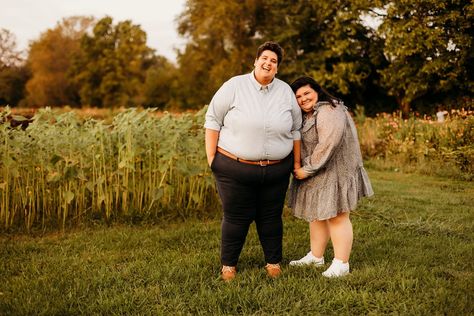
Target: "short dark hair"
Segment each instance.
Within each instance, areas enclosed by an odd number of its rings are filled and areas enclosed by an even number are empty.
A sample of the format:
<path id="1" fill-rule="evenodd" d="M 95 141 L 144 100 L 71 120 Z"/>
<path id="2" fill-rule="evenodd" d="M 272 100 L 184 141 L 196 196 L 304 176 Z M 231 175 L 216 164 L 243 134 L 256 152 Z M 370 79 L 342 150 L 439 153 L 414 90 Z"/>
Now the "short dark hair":
<path id="1" fill-rule="evenodd" d="M 335 97 L 332 95 L 312 78 L 307 76 L 303 76 L 293 81 L 290 85 L 291 88 L 295 94 L 298 89 L 304 86 L 308 85 L 314 90 L 318 93 L 318 101 L 325 101 L 329 102 L 334 106 L 336 105 L 335 102 L 336 101 L 340 102 L 341 100 L 339 98 Z"/>
<path id="2" fill-rule="evenodd" d="M 258 47 L 256 57 L 257 60 L 265 50 L 268 50 L 274 52 L 277 56 L 277 65 L 279 65 L 283 59 L 284 50 L 283 49 L 278 43 L 270 41 L 267 41 Z"/>

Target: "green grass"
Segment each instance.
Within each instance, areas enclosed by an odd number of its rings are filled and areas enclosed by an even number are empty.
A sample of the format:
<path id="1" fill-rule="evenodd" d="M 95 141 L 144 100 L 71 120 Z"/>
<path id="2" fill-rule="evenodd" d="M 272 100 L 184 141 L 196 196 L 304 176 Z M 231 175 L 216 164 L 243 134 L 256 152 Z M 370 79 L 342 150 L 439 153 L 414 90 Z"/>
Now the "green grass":
<path id="1" fill-rule="evenodd" d="M 474 313 L 474 242 L 474 183 L 425 176 L 375 171 L 371 171 L 370 175 L 376 194 L 373 198 L 364 200 L 352 216 L 355 240 L 351 261 L 352 275 L 341 279 L 326 279 L 321 276 L 322 268 L 288 268 L 288 261 L 304 255 L 308 249 L 308 224 L 285 214 L 283 277 L 273 281 L 265 276 L 263 255 L 253 226 L 249 235 L 239 265 L 239 273 L 236 281 L 226 284 L 219 279 L 219 246 L 220 224 L 218 219 L 196 220 L 149 226 L 127 226 L 99 227 L 37 237 L 10 235 L 0 237 L 0 315 L 94 315 L 169 315 L 181 314 L 310 315 L 320 314 L 365 315 L 393 314 L 410 315 L 465 315 Z M 325 253 L 327 262 L 332 258 L 332 248 Z"/>

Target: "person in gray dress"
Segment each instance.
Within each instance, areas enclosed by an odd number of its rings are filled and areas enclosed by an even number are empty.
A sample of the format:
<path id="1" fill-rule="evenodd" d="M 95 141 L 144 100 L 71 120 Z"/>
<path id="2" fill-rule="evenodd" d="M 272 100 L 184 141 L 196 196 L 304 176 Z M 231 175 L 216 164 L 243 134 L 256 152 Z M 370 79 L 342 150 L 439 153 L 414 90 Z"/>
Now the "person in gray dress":
<path id="1" fill-rule="evenodd" d="M 336 277 L 343 276 L 349 273 L 349 258 L 352 247 L 353 237 L 352 225 L 348 214 L 356 208 L 358 200 L 364 197 L 373 195 L 372 185 L 364 168 L 355 124 L 343 102 L 330 94 L 310 77 L 301 77 L 294 81 L 291 86 L 303 114 L 303 125 L 301 131 L 301 166 L 295 167 L 294 174 L 295 178 L 291 185 L 289 201 L 295 216 L 309 222 L 311 250 L 303 258 L 290 262 L 290 265 L 309 265 L 324 266 L 324 252 L 330 238 L 334 249 L 334 258 L 329 268 L 323 272 L 323 276 L 330 277 Z"/>

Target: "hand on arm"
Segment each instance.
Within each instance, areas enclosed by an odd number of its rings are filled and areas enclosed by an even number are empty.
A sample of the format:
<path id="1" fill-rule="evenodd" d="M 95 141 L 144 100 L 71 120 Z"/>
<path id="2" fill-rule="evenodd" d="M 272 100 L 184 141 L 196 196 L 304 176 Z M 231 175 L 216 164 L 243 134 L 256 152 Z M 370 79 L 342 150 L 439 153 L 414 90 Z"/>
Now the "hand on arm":
<path id="1" fill-rule="evenodd" d="M 301 140 L 294 140 L 293 152 L 294 154 L 294 175 L 296 179 L 302 180 L 308 177 L 309 176 L 301 167 Z"/>
<path id="2" fill-rule="evenodd" d="M 309 174 L 304 171 L 304 169 L 300 167 L 300 168 L 294 170 L 294 175 L 296 179 L 301 180 L 305 179 L 309 177 Z"/>
<path id="3" fill-rule="evenodd" d="M 301 135 L 300 131 L 302 123 L 302 113 L 293 94 L 290 94 L 293 96 L 291 100 L 292 106 L 292 113 L 293 123 L 292 128 L 293 144 L 294 166 L 294 173 L 296 178 L 296 170 L 301 169 Z"/>

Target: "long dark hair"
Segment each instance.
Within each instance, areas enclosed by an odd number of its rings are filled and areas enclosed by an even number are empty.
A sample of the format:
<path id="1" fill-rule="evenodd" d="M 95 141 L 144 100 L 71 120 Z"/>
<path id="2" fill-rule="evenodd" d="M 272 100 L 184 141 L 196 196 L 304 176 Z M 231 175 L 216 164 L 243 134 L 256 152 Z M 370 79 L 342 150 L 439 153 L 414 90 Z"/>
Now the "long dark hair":
<path id="1" fill-rule="evenodd" d="M 290 85 L 292 89 L 295 94 L 298 89 L 304 86 L 309 85 L 312 89 L 316 91 L 318 95 L 318 102 L 322 101 L 326 101 L 331 103 L 334 108 L 336 105 L 335 101 L 339 102 L 341 101 L 339 98 L 335 97 L 317 83 L 313 78 L 307 76 L 303 76 L 293 81 Z"/>

